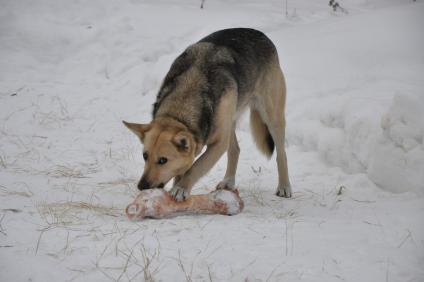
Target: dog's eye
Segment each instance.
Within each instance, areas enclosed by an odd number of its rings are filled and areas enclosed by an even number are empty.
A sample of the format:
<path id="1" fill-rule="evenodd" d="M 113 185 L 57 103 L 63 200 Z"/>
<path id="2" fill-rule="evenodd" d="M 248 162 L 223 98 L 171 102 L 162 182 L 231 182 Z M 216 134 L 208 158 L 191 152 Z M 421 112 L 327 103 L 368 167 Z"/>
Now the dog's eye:
<path id="1" fill-rule="evenodd" d="M 165 164 L 168 160 L 167 158 L 161 157 L 160 159 L 159 157 L 158 164 L 161 165 Z"/>
<path id="2" fill-rule="evenodd" d="M 148 155 L 145 151 L 143 154 L 143 158 L 146 162 L 148 158 Z"/>

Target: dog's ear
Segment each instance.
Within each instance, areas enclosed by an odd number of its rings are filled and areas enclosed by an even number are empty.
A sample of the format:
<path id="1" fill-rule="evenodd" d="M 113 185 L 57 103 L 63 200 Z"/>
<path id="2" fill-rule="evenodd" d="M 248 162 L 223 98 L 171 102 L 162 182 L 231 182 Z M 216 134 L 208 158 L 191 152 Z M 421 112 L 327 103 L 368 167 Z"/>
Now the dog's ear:
<path id="1" fill-rule="evenodd" d="M 123 120 L 123 124 L 135 134 L 139 137 L 142 142 L 144 141 L 144 137 L 146 132 L 151 128 L 151 125 L 149 124 L 143 124 L 131 123 L 124 121 Z"/>
<path id="2" fill-rule="evenodd" d="M 190 152 L 195 144 L 194 143 L 194 139 L 192 135 L 192 134 L 187 131 L 179 131 L 174 137 L 172 141 L 173 143 L 177 148 L 180 152 Z"/>

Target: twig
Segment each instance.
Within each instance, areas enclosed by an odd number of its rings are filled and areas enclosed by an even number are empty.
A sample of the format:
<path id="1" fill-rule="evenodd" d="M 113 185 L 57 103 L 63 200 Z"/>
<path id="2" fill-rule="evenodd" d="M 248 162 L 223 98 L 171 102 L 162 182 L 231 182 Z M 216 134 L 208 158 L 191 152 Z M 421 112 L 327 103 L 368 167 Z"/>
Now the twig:
<path id="1" fill-rule="evenodd" d="M 407 230 L 408 232 L 407 236 L 401 241 L 401 243 L 396 247 L 399 248 L 407 241 L 407 239 L 411 237 L 411 232 L 409 229 Z"/>
<path id="2" fill-rule="evenodd" d="M 217 251 L 225 245 L 225 242 L 223 243 L 215 248 L 215 249 L 212 250 L 206 258 L 209 258 L 211 256 Z"/>
<path id="3" fill-rule="evenodd" d="M 390 281 L 389 280 L 389 259 L 387 259 L 387 263 L 386 276 L 386 282 Z"/>
<path id="4" fill-rule="evenodd" d="M 381 224 L 378 224 L 367 221 L 364 220 L 363 222 L 370 225 L 377 226 L 381 227 Z"/>
<path id="5" fill-rule="evenodd" d="M 285 227 L 286 225 L 285 232 L 285 246 L 286 244 L 285 251 L 285 255 L 288 256 L 289 254 L 289 248 L 288 244 L 289 236 L 289 228 L 290 230 L 290 238 L 291 244 L 290 251 L 290 255 L 293 256 L 294 250 L 294 238 L 293 234 L 294 224 L 298 222 L 300 222 L 295 220 L 290 222 L 289 221 L 288 219 L 285 219 Z"/>
<path id="6" fill-rule="evenodd" d="M 258 169 L 256 169 L 252 166 L 251 165 L 251 169 L 258 177 L 261 172 L 261 166 L 258 167 Z"/>
<path id="7" fill-rule="evenodd" d="M 6 168 L 7 168 L 6 157 L 4 157 L 0 155 L 0 163 L 1 167 Z"/>
<path id="8" fill-rule="evenodd" d="M 182 261 L 181 256 L 181 251 L 179 248 L 178 253 L 178 263 L 184 274 L 187 282 L 192 282 L 192 280 L 190 276 L 187 272 Z"/>
<path id="9" fill-rule="evenodd" d="M 25 197 L 32 197 L 32 195 L 33 195 L 31 191 L 27 192 L 10 191 L 8 188 L 2 185 L 0 185 L 0 196 L 9 195 L 13 195 Z M 10 211 L 15 212 L 15 211 L 18 212 L 20 211 L 16 209 L 9 209 Z"/>
<path id="10" fill-rule="evenodd" d="M 108 68 L 108 67 L 107 63 L 104 68 L 104 74 L 106 79 L 109 80 L 110 80 L 110 76 Z"/>
<path id="11" fill-rule="evenodd" d="M 208 273 L 209 279 L 210 282 L 213 282 L 212 277 L 212 275 L 210 270 L 210 266 L 211 265 L 207 264 Z"/>
<path id="12" fill-rule="evenodd" d="M 265 279 L 266 282 L 270 281 L 270 280 L 272 277 L 274 273 L 277 269 L 277 268 L 281 266 L 281 264 L 280 264 L 275 267 L 274 268 L 268 276 L 266 280 Z"/>
<path id="13" fill-rule="evenodd" d="M 100 255 L 101 256 L 97 259 L 96 264 L 97 266 L 98 264 L 104 255 L 106 251 L 110 245 L 109 243 L 108 245 L 106 245 L 104 249 Z"/>
<path id="14" fill-rule="evenodd" d="M 69 243 L 69 231 L 67 231 L 67 234 L 66 243 L 63 249 L 62 250 L 65 255 L 67 250 L 68 249 Z"/>
<path id="15" fill-rule="evenodd" d="M 360 200 L 350 197 L 351 200 L 362 203 L 376 203 L 376 201 L 370 200 Z"/>
<path id="16" fill-rule="evenodd" d="M 48 139 L 48 137 L 47 136 L 33 135 L 30 137 L 44 139 Z"/>
<path id="17" fill-rule="evenodd" d="M 149 270 L 149 268 L 151 264 L 151 258 L 150 258 L 145 254 L 147 253 L 145 248 L 143 244 L 141 248 L 144 263 L 144 267 L 143 271 L 144 275 L 144 280 L 147 281 L 154 281 L 152 274 Z M 154 256 L 153 254 L 152 259 Z"/>
<path id="18" fill-rule="evenodd" d="M 5 212 L 0 220 L 0 233 L 1 233 L 6 236 L 7 236 L 7 233 L 4 231 L 7 231 L 3 228 L 2 223 L 2 222 L 6 215 L 6 214 Z"/>
<path id="19" fill-rule="evenodd" d="M 207 221 L 204 225 L 200 227 L 200 230 L 203 231 L 206 226 L 211 223 L 214 219 L 215 218 L 211 218 L 211 219 Z"/>
<path id="20" fill-rule="evenodd" d="M 285 255 L 288 256 L 288 222 L 286 218 L 285 223 L 285 227 L 286 225 L 285 232 L 285 247 L 286 245 L 285 250 Z"/>
<path id="21" fill-rule="evenodd" d="M 96 267 L 97 271 L 98 270 L 108 278 L 113 281 L 116 281 L 116 279 L 111 276 L 102 269 L 101 267 L 97 266 Z"/>
<path id="22" fill-rule="evenodd" d="M 17 89 L 18 90 L 12 91 L 13 92 L 9 95 L 12 96 L 17 96 L 21 90 L 22 90 L 27 86 L 22 86 Z M 7 94 L 6 92 L 5 94 Z"/>
<path id="23" fill-rule="evenodd" d="M 127 257 L 126 264 L 125 262 L 124 268 L 120 275 L 117 279 L 117 281 L 120 281 L 121 278 L 127 270 L 128 266 L 129 263 L 132 256 L 132 254 L 134 250 L 133 248 L 132 248 L 129 255 Z"/>
<path id="24" fill-rule="evenodd" d="M 42 229 L 40 233 L 39 237 L 37 241 L 35 252 L 36 253 L 33 255 L 37 255 L 39 247 L 39 245 L 41 241 L 42 235 L 45 234 L 43 233 L 49 229 L 47 228 L 43 229 Z"/>

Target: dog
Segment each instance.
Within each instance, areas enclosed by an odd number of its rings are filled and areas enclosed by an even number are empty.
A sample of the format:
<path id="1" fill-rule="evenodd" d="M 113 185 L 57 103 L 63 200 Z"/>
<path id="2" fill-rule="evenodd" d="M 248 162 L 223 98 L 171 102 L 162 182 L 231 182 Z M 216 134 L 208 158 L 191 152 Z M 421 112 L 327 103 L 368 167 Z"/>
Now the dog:
<path id="1" fill-rule="evenodd" d="M 217 185 L 216 189 L 235 189 L 235 177 L 240 150 L 235 132 L 237 120 L 246 109 L 250 107 L 250 121 L 253 136 L 258 149 L 270 159 L 275 147 L 277 156 L 278 180 L 276 195 L 289 198 L 292 194 L 289 180 L 286 154 L 284 146 L 285 134 L 285 114 L 286 84 L 279 62 L 277 51 L 271 40 L 263 33 L 257 30 L 245 28 L 234 28 L 216 31 L 188 47 L 172 64 L 162 83 L 153 108 L 152 121 L 147 124 L 123 122 L 131 131 L 137 135 L 144 146 L 143 157 L 145 161 L 144 172 L 138 184 L 138 189 L 163 188 L 171 179 L 175 179 L 170 194 L 179 202 L 189 197 L 193 185 L 212 168 L 225 152 L 227 152 L 227 168 L 223 180 Z M 204 146 L 206 150 L 202 153 Z"/>

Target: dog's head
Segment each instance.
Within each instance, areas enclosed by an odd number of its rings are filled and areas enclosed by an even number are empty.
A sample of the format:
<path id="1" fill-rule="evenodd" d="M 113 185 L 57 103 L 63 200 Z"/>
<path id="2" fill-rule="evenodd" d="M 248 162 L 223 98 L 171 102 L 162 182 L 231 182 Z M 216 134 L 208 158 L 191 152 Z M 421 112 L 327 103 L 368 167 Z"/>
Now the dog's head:
<path id="1" fill-rule="evenodd" d="M 124 121 L 125 126 L 138 136 L 141 142 L 144 146 L 143 155 L 145 162 L 144 172 L 138 184 L 138 189 L 141 190 L 153 188 L 163 188 L 167 182 L 176 176 L 183 175 L 192 165 L 194 161 L 196 148 L 196 144 L 193 136 L 190 132 L 179 127 L 168 125 L 164 125 L 154 121 L 149 124 L 143 124 L 129 123 Z"/>

